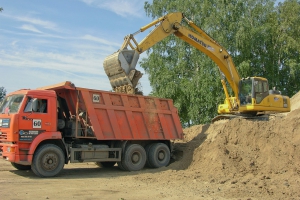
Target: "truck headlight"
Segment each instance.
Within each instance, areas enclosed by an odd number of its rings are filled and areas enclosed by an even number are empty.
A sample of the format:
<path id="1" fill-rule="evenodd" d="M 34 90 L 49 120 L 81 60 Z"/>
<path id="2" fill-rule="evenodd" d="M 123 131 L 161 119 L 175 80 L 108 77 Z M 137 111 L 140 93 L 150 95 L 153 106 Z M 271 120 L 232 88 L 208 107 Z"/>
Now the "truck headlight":
<path id="1" fill-rule="evenodd" d="M 15 147 L 7 147 L 7 152 L 15 152 Z"/>
<path id="2" fill-rule="evenodd" d="M 2 119 L 0 119 L 0 127 L 2 127 Z"/>

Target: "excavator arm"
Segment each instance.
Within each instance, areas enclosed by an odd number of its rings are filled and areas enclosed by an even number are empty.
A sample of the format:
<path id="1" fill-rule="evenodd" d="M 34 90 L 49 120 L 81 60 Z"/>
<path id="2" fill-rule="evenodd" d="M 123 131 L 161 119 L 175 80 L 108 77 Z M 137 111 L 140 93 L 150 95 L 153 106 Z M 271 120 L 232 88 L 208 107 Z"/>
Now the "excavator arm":
<path id="1" fill-rule="evenodd" d="M 220 71 L 226 78 L 236 97 L 238 97 L 238 85 L 240 78 L 232 59 L 228 52 L 201 29 L 183 15 L 183 13 L 177 12 L 168 14 L 156 20 L 145 26 L 140 28 L 140 30 L 133 34 L 126 36 L 121 48 L 115 53 L 107 57 L 104 61 L 104 68 L 107 75 L 114 90 L 118 92 L 131 93 L 135 93 L 135 88 L 138 81 L 143 75 L 135 69 L 140 54 L 147 50 L 156 44 L 172 34 L 183 40 L 199 50 L 211 58 L 217 65 Z M 135 35 L 148 29 L 155 25 L 157 26 L 140 42 L 137 42 L 134 37 Z M 230 98 L 227 91 L 225 80 L 222 78 L 222 84 L 225 92 L 226 98 L 229 101 L 225 104 L 230 104 L 231 109 L 237 106 L 229 102 Z M 193 30 L 182 25 L 184 19 Z"/>
<path id="2" fill-rule="evenodd" d="M 135 94 L 135 88 L 139 80 L 142 76 L 141 72 L 135 69 L 140 54 L 152 47 L 154 45 L 170 35 L 176 31 L 173 27 L 174 24 L 179 24 L 182 20 L 182 13 L 171 13 L 156 20 L 141 28 L 136 33 L 132 34 L 126 36 L 123 43 L 121 47 L 118 51 L 111 55 L 105 58 L 103 66 L 106 73 L 110 81 L 112 87 L 114 91 L 119 92 Z M 154 24 L 158 26 L 153 30 L 139 43 L 135 40 L 134 36 L 139 33 L 144 31 L 154 26 Z"/>

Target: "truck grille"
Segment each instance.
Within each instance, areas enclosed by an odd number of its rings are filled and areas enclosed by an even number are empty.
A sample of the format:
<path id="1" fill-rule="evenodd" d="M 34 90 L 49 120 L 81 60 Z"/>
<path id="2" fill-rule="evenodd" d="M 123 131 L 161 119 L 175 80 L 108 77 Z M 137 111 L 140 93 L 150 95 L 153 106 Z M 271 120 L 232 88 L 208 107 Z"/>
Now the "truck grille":
<path id="1" fill-rule="evenodd" d="M 7 139 L 7 132 L 0 132 L 1 133 L 0 136 L 0 143 L 3 142 L 5 142 Z"/>
<path id="2" fill-rule="evenodd" d="M 4 146 L 1 144 L 7 140 L 7 133 L 5 132 L 1 132 L 0 137 L 0 156 L 2 156 L 2 151 L 3 153 L 2 147 Z"/>

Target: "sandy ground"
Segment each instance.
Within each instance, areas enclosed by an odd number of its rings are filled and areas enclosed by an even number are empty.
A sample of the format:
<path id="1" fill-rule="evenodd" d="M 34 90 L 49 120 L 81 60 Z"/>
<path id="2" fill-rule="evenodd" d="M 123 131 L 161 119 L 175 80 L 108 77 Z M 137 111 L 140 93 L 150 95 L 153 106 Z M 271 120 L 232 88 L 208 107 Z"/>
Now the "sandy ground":
<path id="1" fill-rule="evenodd" d="M 120 171 L 117 166 L 110 169 L 101 169 L 92 163 L 76 164 L 67 165 L 60 176 L 46 179 L 36 177 L 31 171 L 17 171 L 7 162 L 0 160 L 0 182 L 1 186 L 0 199 L 13 199 L 17 200 L 30 199 L 112 199 L 120 200 L 141 199 L 227 199 L 225 195 L 229 188 L 226 184 L 214 183 L 203 181 L 197 179 L 197 174 L 193 175 L 184 173 L 184 171 L 173 170 L 171 166 L 163 169 L 156 170 L 152 169 L 145 169 L 139 172 L 128 172 Z"/>
<path id="2" fill-rule="evenodd" d="M 159 169 L 152 169 L 146 168 L 138 172 L 130 172 L 122 171 L 116 166 L 110 169 L 100 168 L 93 163 L 67 164 L 59 177 L 47 178 L 37 178 L 32 171 L 19 171 L 15 169 L 6 161 L 0 159 L 0 199 L 114 199 L 118 200 L 151 199 L 241 199 L 249 200 L 260 199 L 300 199 L 300 116 L 299 101 L 300 97 L 299 93 L 292 98 L 292 112 L 285 114 L 274 115 L 269 121 L 261 121 L 238 119 L 227 121 L 220 121 L 213 124 L 199 125 L 183 130 L 186 138 L 182 141 L 175 141 L 175 157 L 169 166 Z"/>

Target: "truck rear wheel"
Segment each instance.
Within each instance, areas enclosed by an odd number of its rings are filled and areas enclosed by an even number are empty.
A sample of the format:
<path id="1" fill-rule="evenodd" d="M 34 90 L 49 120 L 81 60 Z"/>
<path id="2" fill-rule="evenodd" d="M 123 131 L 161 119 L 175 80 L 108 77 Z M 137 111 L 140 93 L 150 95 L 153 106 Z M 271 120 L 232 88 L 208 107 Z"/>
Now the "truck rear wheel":
<path id="1" fill-rule="evenodd" d="M 166 166 L 169 164 L 170 158 L 170 151 L 167 145 L 163 143 L 157 143 L 150 146 L 149 153 L 147 157 L 148 159 L 148 161 L 151 167 L 157 168 L 161 167 Z"/>
<path id="2" fill-rule="evenodd" d="M 146 165 L 145 163 L 146 167 L 148 167 L 153 168 L 153 167 L 150 163 L 148 158 L 151 146 L 153 145 L 153 143 L 149 143 L 151 144 L 146 145 L 145 149 L 146 153 L 147 160 L 146 158 Z"/>
<path id="3" fill-rule="evenodd" d="M 39 148 L 34 155 L 33 161 L 31 166 L 32 170 L 37 176 L 44 177 L 51 177 L 56 175 L 60 173 L 64 166 L 65 161 L 64 158 L 64 154 L 62 150 L 57 146 L 53 144 L 47 144 L 40 147 Z"/>
<path id="4" fill-rule="evenodd" d="M 122 167 L 129 171 L 136 171 L 140 170 L 145 166 L 146 160 L 146 154 L 145 150 L 141 145 L 135 144 L 130 144 L 130 145 L 126 147 L 125 151 L 124 156 L 122 159 Z"/>
<path id="5" fill-rule="evenodd" d="M 23 165 L 11 162 L 11 165 L 15 168 L 19 170 L 30 170 L 31 168 L 31 166 L 29 165 Z"/>
<path id="6" fill-rule="evenodd" d="M 122 161 L 118 161 L 120 162 L 117 162 L 117 164 L 119 168 L 120 169 L 126 171 L 127 169 L 123 166 Z"/>

